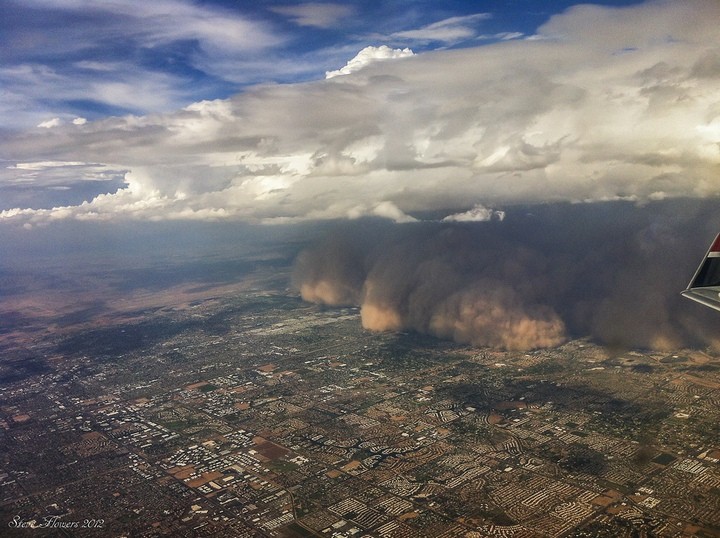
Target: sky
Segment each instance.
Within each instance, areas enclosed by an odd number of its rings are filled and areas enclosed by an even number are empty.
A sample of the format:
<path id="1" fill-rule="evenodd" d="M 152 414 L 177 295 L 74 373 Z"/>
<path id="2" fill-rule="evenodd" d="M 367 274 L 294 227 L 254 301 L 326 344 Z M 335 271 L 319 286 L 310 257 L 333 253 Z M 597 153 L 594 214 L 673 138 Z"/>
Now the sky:
<path id="1" fill-rule="evenodd" d="M 485 220 L 512 204 L 562 201 L 655 200 L 678 197 L 717 197 L 720 151 L 720 4 L 713 0 L 577 3 L 568 1 L 417 1 L 323 2 L 159 0 L 155 1 L 7 0 L 0 5 L 0 223 L 28 228 L 61 220 L 93 221 L 228 220 L 267 224 L 374 216 L 402 223 L 422 219 L 428 212 L 459 220 Z"/>
<path id="2" fill-rule="evenodd" d="M 686 345 L 719 347 L 713 313 L 678 296 L 720 224 L 716 206 L 720 189 L 720 7 L 718 0 L 601 1 L 590 4 L 535 0 L 314 2 L 202 0 L 4 0 L 0 10 L 0 316 L 25 321 L 30 312 L 43 322 L 56 316 L 84 319 L 115 307 L 117 294 L 174 289 L 210 278 L 231 285 L 260 247 L 269 248 L 284 270 L 295 260 L 292 286 L 307 302 L 359 305 L 363 325 L 370 330 L 412 330 L 475 345 L 515 349 L 547 348 L 573 337 L 588 336 L 606 344 L 668 350 Z"/>

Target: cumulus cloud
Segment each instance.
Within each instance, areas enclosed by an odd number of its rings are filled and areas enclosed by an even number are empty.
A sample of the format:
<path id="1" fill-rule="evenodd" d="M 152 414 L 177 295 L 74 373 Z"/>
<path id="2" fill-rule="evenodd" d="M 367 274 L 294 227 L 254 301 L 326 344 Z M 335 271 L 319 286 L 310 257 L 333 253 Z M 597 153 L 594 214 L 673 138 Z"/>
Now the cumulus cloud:
<path id="1" fill-rule="evenodd" d="M 488 221 L 494 218 L 502 221 L 505 216 L 505 212 L 500 210 L 495 210 L 487 208 L 477 203 L 474 207 L 467 211 L 446 216 L 442 220 L 446 222 L 481 222 Z"/>
<path id="2" fill-rule="evenodd" d="M 412 50 L 408 48 L 400 49 L 393 49 L 385 45 L 379 47 L 369 46 L 364 48 L 341 69 L 326 72 L 326 79 L 334 78 L 340 75 L 346 75 L 358 71 L 370 64 L 378 61 L 413 56 L 414 54 Z"/>
<path id="3" fill-rule="evenodd" d="M 0 211 L 7 211 L 19 207 L 33 208 L 22 214 L 34 215 L 34 219 L 38 217 L 37 210 L 76 204 L 93 199 L 100 193 L 113 192 L 124 187 L 124 171 L 113 169 L 102 164 L 77 161 L 33 161 L 10 164 L 0 168 Z"/>
<path id="4" fill-rule="evenodd" d="M 289 222 L 305 219 L 333 219 L 378 214 L 394 220 L 417 217 L 428 211 L 459 215 L 476 204 L 497 208 L 524 202 L 628 200 L 640 202 L 678 197 L 707 197 L 720 195 L 720 101 L 716 90 L 715 63 L 720 39 L 720 4 L 711 0 L 676 2 L 662 0 L 623 8 L 577 7 L 551 19 L 537 31 L 541 39 L 504 41 L 471 48 L 431 52 L 391 61 L 371 61 L 341 77 L 298 84 L 257 85 L 228 100 L 207 101 L 172 112 L 149 115 L 129 115 L 78 125 L 64 125 L 1 137 L 0 153 L 11 162 L 68 161 L 103 163 L 113 170 L 127 170 L 125 188 L 98 197 L 84 205 L 59 208 L 52 218 L 230 218 L 261 222 Z M 48 220 L 53 211 L 32 212 L 19 210 L 0 214 L 21 221 Z"/>
<path id="5" fill-rule="evenodd" d="M 389 201 L 382 201 L 373 208 L 372 214 L 376 216 L 389 219 L 397 223 L 417 222 L 417 219 L 404 213 L 393 203 Z"/>
<path id="6" fill-rule="evenodd" d="M 304 300 L 321 304 L 361 306 L 362 327 L 372 331 L 412 330 L 468 344 L 514 350 L 554 347 L 569 338 L 586 337 L 614 346 L 669 350 L 684 346 L 719 346 L 716 314 L 679 296 L 720 224 L 715 202 L 682 200 L 651 203 L 641 208 L 625 201 L 587 205 L 556 204 L 513 208 L 503 222 L 424 223 L 396 226 L 359 222 L 330 235 L 326 240 L 299 254 L 292 279 Z"/>

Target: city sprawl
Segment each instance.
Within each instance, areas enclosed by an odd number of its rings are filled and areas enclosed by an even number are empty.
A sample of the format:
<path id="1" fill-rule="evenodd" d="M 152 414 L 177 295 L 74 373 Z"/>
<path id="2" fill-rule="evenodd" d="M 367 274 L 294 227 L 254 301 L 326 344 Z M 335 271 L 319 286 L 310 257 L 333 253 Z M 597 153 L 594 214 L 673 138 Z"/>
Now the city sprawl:
<path id="1" fill-rule="evenodd" d="M 28 349 L 48 360 L 34 369 L 19 370 L 7 362 L 0 391 L 0 488 L 3 534 L 30 536 L 181 536 L 476 537 L 717 536 L 720 531 L 720 363 L 716 356 L 699 351 L 658 352 L 608 351 L 582 339 L 542 352 L 504 352 L 468 347 L 414 334 L 370 333 L 360 327 L 358 309 L 325 309 L 305 303 L 289 292 L 249 290 L 237 296 L 211 299 L 143 313 L 142 321 L 118 319 L 115 324 L 32 341 Z"/>

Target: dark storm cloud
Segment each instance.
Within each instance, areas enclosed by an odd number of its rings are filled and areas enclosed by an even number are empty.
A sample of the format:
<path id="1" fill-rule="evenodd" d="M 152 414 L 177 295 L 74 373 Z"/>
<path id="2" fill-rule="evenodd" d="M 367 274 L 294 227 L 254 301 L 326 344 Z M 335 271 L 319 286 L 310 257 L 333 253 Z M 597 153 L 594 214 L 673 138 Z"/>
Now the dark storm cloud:
<path id="1" fill-rule="evenodd" d="M 304 299 L 322 304 L 360 304 L 363 327 L 372 330 L 413 330 L 466 343 L 506 349 L 529 349 L 554 346 L 568 338 L 588 336 L 606 344 L 662 349 L 684 346 L 720 345 L 717 335 L 717 314 L 681 298 L 679 293 L 686 285 L 712 237 L 720 227 L 716 201 L 694 201 L 655 202 L 641 208 L 629 203 L 565 204 L 512 208 L 504 220 L 479 223 L 421 223 L 397 226 L 366 222 L 346 225 L 322 243 L 301 253 L 296 262 L 294 281 Z"/>

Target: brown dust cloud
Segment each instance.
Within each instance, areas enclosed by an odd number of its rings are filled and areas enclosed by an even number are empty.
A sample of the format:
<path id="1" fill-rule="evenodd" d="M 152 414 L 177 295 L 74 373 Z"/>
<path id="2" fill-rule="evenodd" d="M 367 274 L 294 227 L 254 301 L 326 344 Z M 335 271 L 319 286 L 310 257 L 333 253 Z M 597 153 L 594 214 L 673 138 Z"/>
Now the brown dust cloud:
<path id="1" fill-rule="evenodd" d="M 720 348 L 720 315 L 680 296 L 720 226 L 716 201 L 677 200 L 637 205 L 625 201 L 588 204 L 552 204 L 509 208 L 506 218 L 480 222 L 449 223 L 431 219 L 400 225 L 375 219 L 335 224 L 325 238 L 298 254 L 292 280 L 305 301 L 332 306 L 359 305 L 363 327 L 371 331 L 414 331 L 462 343 L 508 350 L 525 350 L 554 347 L 571 338 L 586 337 L 610 346 L 668 350 L 689 346 Z"/>

